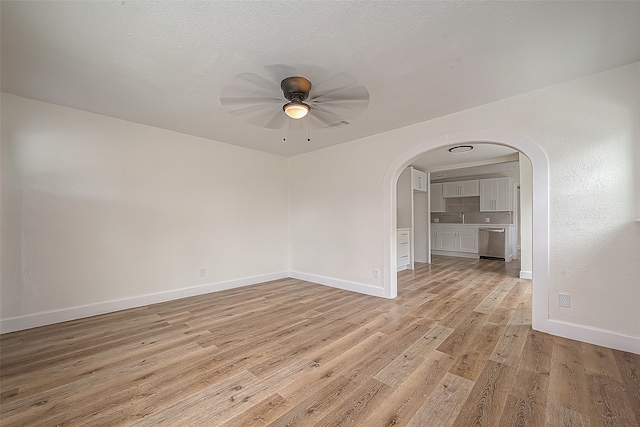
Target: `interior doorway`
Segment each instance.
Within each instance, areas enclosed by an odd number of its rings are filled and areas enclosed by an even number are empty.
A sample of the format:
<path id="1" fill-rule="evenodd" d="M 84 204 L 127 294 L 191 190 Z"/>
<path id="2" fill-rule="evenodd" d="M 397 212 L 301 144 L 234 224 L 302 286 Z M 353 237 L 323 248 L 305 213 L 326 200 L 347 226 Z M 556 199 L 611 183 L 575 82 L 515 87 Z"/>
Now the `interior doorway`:
<path id="1" fill-rule="evenodd" d="M 525 264 L 527 268 L 526 277 L 521 275 L 513 261 L 520 260 L 520 236 L 522 232 L 531 233 L 531 224 L 521 230 L 519 187 L 521 179 L 530 190 L 531 182 L 531 172 L 529 159 L 518 151 L 506 146 L 486 143 L 476 143 L 464 147 L 469 150 L 462 153 L 450 152 L 447 146 L 430 150 L 412 159 L 410 165 L 401 172 L 397 184 L 397 228 L 411 235 L 408 243 L 410 263 L 398 256 L 398 271 L 413 270 L 416 263 L 430 263 L 432 254 L 476 259 L 481 255 L 479 233 L 488 229 L 503 231 L 501 240 L 505 242 L 503 255 L 494 250 L 491 255 L 502 259 L 509 264 L 509 273 L 525 278 L 531 278 L 531 235 L 525 239 Z M 500 205 L 492 206 L 481 201 L 494 202 L 493 197 L 501 201 Z M 525 200 L 525 208 L 530 209 L 532 200 Z M 411 177 L 423 177 L 424 185 Z M 531 216 L 529 212 L 525 217 L 525 221 L 531 222 Z M 526 191 L 529 199 L 532 191 Z"/>
<path id="2" fill-rule="evenodd" d="M 385 252 L 384 263 L 384 295 L 389 298 L 397 297 L 397 247 L 396 243 L 397 213 L 397 182 L 401 173 L 417 156 L 440 147 L 478 143 L 495 144 L 510 147 L 526 155 L 531 162 L 532 168 L 532 196 L 533 214 L 532 223 L 535 234 L 532 243 L 532 270 L 535 274 L 532 292 L 532 325 L 534 329 L 547 332 L 548 328 L 548 278 L 549 274 L 548 257 L 548 232 L 549 228 L 548 199 L 548 161 L 543 151 L 535 141 L 523 135 L 506 131 L 477 131 L 449 135 L 425 141 L 412 147 L 395 159 L 385 174 L 383 197 L 384 218 L 383 243 Z"/>

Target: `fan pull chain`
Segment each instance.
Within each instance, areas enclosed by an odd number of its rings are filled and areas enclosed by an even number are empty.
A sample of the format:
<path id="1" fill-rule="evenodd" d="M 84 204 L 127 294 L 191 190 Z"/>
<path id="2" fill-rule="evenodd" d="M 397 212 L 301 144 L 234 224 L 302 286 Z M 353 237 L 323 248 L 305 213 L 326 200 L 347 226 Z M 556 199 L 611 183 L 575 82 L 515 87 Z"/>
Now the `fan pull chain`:
<path id="1" fill-rule="evenodd" d="M 283 131 L 283 136 L 282 141 L 285 142 L 286 142 L 286 122 L 287 122 L 286 118 L 283 118 L 283 127 L 282 125 Z"/>
<path id="2" fill-rule="evenodd" d="M 307 142 L 311 142 L 309 133 L 310 125 L 310 118 L 309 114 L 307 114 L 306 119 L 307 137 Z"/>

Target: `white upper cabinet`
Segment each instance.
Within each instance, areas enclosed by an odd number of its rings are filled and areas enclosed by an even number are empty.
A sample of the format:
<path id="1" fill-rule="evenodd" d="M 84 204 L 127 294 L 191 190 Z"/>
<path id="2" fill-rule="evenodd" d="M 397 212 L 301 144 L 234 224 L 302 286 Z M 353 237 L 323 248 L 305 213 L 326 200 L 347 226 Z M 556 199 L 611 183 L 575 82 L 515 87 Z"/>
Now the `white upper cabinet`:
<path id="1" fill-rule="evenodd" d="M 430 184 L 430 212 L 446 212 L 445 205 L 445 200 L 443 197 L 443 183 Z"/>
<path id="2" fill-rule="evenodd" d="M 480 182 L 480 211 L 483 212 L 506 211 L 513 211 L 513 187 L 511 178 L 505 177 L 503 178 L 481 179 Z"/>
<path id="3" fill-rule="evenodd" d="M 412 169 L 412 183 L 413 190 L 427 192 L 427 173 L 419 171 L 413 168 Z"/>
<path id="4" fill-rule="evenodd" d="M 443 197 L 447 198 L 456 197 L 461 197 L 478 196 L 480 193 L 478 180 L 471 180 L 465 181 L 443 183 Z"/>

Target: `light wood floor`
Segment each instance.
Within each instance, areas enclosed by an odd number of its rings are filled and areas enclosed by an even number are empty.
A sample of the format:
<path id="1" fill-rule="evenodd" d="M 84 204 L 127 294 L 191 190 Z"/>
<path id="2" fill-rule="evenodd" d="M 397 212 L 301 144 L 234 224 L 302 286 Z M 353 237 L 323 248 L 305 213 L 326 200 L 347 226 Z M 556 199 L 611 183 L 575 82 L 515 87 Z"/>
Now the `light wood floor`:
<path id="1" fill-rule="evenodd" d="M 541 426 L 637 426 L 640 422 L 640 356 L 533 332 L 530 327 L 531 281 L 514 278 L 512 264 L 435 256 L 434 264 L 399 273 L 399 297 L 390 301 L 288 279 L 3 335 L 1 339 L 1 426 L 267 426 L 514 426 L 518 425 Z"/>

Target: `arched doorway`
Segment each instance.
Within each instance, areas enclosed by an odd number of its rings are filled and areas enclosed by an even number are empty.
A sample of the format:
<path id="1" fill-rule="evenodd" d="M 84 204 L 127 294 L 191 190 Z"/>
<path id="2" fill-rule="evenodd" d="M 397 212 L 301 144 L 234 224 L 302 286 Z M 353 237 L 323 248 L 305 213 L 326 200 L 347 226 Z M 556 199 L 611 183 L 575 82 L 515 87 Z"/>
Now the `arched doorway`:
<path id="1" fill-rule="evenodd" d="M 413 158 L 430 150 L 448 145 L 461 145 L 467 143 L 492 143 L 511 147 L 525 154 L 531 161 L 533 169 L 533 268 L 534 278 L 532 296 L 532 327 L 536 330 L 548 332 L 549 245 L 549 221 L 548 160 L 545 153 L 535 141 L 524 135 L 508 131 L 470 131 L 447 135 L 422 142 L 411 147 L 395 159 L 387 170 L 383 182 L 383 227 L 384 271 L 383 284 L 385 297 L 392 298 L 397 297 L 397 268 L 395 232 L 397 223 L 396 212 L 396 186 L 399 175 L 406 166 L 410 164 Z"/>

